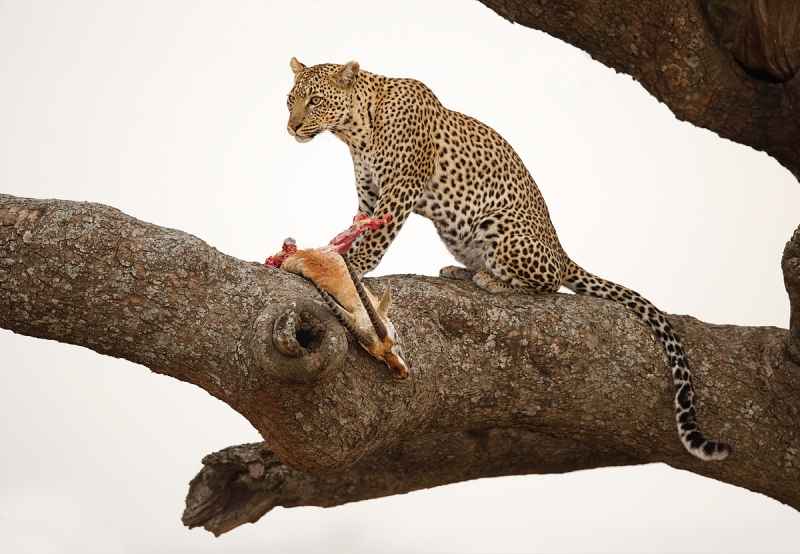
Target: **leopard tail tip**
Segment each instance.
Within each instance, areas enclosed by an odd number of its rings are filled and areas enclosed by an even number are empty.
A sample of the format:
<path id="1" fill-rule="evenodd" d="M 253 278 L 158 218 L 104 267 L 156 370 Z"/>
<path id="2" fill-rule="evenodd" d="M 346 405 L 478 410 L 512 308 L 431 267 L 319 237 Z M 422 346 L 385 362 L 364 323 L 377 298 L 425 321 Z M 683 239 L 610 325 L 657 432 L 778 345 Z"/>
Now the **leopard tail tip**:
<path id="1" fill-rule="evenodd" d="M 693 447 L 689 448 L 690 453 L 705 461 L 721 461 L 728 457 L 732 451 L 731 446 L 725 443 L 719 442 L 706 441 L 698 447 Z"/>

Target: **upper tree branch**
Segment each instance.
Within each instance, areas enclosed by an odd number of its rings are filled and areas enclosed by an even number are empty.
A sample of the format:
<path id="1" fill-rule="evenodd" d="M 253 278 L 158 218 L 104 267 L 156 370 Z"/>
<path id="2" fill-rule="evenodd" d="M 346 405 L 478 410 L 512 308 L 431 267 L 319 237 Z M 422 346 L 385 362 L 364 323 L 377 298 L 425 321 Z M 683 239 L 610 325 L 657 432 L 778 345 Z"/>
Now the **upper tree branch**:
<path id="1" fill-rule="evenodd" d="M 756 0 L 611 0 L 572 1 L 480 0 L 487 6 L 510 21 L 544 31 L 587 52 L 601 63 L 632 76 L 654 96 L 668 106 L 678 118 L 711 130 L 723 137 L 767 152 L 800 179 L 800 81 L 794 77 L 800 65 L 800 5 L 790 0 L 763 2 Z"/>
<path id="2" fill-rule="evenodd" d="M 754 490 L 800 508 L 799 425 L 800 370 L 786 358 L 787 330 L 708 325 L 688 317 L 671 316 L 694 370 L 700 423 L 707 436 L 732 443 L 735 452 L 724 463 L 704 463 L 687 454 L 678 440 L 674 421 L 670 375 L 661 346 L 635 316 L 616 304 L 572 295 L 489 295 L 466 283 L 420 277 L 393 278 L 394 319 L 415 372 L 409 381 L 395 382 L 386 368 L 348 340 L 336 322 L 317 302 L 312 286 L 293 274 L 227 257 L 191 235 L 142 222 L 106 206 L 73 202 L 32 200 L 0 195 L 0 326 L 21 333 L 80 345 L 145 365 L 151 369 L 200 386 L 242 413 L 258 429 L 282 462 L 311 473 L 337 472 L 390 446 L 448 433 L 491 428 L 529 428 L 545 434 L 611 449 L 643 461 L 659 461 Z M 379 293 L 387 279 L 367 280 Z"/>

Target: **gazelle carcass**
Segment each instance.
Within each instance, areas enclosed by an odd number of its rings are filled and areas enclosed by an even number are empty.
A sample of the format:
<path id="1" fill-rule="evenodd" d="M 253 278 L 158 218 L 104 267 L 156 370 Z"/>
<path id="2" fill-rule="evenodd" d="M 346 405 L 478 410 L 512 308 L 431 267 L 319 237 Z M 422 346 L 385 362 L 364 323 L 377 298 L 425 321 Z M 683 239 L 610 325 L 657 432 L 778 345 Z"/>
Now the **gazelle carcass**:
<path id="1" fill-rule="evenodd" d="M 405 361 L 395 328 L 388 316 L 391 302 L 391 291 L 389 283 L 380 301 L 366 288 L 343 257 L 357 237 L 367 229 L 376 229 L 389 221 L 390 217 L 379 219 L 357 215 L 352 226 L 335 237 L 329 244 L 322 248 L 298 250 L 293 239 L 287 237 L 281 251 L 266 260 L 266 264 L 281 268 L 304 277 L 312 282 L 330 309 L 345 328 L 372 356 L 385 362 L 396 379 L 408 378 L 410 365 Z"/>

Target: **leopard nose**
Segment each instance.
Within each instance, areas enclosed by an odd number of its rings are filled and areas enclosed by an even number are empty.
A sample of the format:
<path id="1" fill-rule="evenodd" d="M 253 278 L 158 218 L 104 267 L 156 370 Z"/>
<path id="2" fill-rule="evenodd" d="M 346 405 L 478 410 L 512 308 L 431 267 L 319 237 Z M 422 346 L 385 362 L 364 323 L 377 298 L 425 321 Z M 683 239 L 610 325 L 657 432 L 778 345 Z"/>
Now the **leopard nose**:
<path id="1" fill-rule="evenodd" d="M 290 121 L 287 126 L 287 128 L 290 134 L 294 135 L 298 129 L 302 126 L 302 122 L 299 122 L 295 123 Z"/>

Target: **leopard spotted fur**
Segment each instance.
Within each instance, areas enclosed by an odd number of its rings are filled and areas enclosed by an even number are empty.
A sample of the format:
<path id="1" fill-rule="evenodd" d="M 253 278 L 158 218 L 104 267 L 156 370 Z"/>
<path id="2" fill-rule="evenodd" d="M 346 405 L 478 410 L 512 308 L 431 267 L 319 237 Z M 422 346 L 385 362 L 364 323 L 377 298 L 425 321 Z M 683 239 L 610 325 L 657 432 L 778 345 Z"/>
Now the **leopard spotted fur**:
<path id="1" fill-rule="evenodd" d="M 680 438 L 688 451 L 702 460 L 721 460 L 731 452 L 727 444 L 706 440 L 696 424 L 691 373 L 680 341 L 662 312 L 636 292 L 593 275 L 578 266 L 563 251 L 539 188 L 512 147 L 493 129 L 472 118 L 445 108 L 425 85 L 415 80 L 389 78 L 362 71 L 357 63 L 305 66 L 293 58 L 291 64 L 296 81 L 288 97 L 289 119 L 288 132 L 300 142 L 306 142 L 327 129 L 349 146 L 356 174 L 359 212 L 370 216 L 391 214 L 393 220 L 382 228 L 364 235 L 349 259 L 360 276 L 374 269 L 412 211 L 431 220 L 448 249 L 464 267 L 447 266 L 440 272 L 445 278 L 470 279 L 479 287 L 490 292 L 556 292 L 562 285 L 575 292 L 622 303 L 648 325 L 663 345 L 671 369 L 675 391 L 675 407 Z"/>

